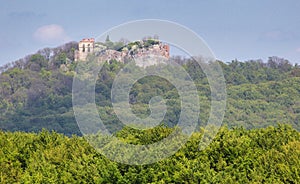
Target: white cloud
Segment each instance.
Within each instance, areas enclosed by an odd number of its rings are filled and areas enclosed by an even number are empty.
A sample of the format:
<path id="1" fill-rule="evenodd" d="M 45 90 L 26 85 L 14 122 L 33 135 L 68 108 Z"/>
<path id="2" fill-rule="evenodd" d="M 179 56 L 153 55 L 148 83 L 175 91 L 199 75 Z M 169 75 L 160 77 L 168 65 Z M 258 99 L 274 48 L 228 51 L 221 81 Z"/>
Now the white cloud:
<path id="1" fill-rule="evenodd" d="M 70 39 L 67 35 L 63 27 L 59 25 L 53 24 L 49 25 L 46 25 L 39 28 L 35 31 L 34 35 L 33 35 L 36 40 L 47 44 L 55 44 L 69 41 Z"/>

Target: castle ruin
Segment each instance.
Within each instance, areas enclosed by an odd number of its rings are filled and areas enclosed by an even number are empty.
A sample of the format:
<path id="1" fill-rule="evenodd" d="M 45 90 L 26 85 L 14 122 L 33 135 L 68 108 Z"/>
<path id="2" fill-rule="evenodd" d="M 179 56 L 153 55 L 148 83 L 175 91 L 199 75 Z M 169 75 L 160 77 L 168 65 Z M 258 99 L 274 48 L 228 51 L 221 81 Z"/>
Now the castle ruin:
<path id="1" fill-rule="evenodd" d="M 87 39 L 87 38 L 81 40 L 78 44 L 79 49 L 75 51 L 75 61 L 85 61 L 89 53 L 90 54 L 94 54 L 98 56 L 99 56 L 100 60 L 107 61 L 111 60 L 115 60 L 120 62 L 124 62 L 125 59 L 133 59 L 139 57 L 151 55 L 162 56 L 166 58 L 167 59 L 169 59 L 170 55 L 170 49 L 169 45 L 163 43 L 157 40 L 151 40 L 153 43 L 149 45 L 144 44 L 148 41 L 146 40 L 135 42 L 130 46 L 131 47 L 125 46 L 117 50 L 109 49 L 103 44 L 99 43 L 95 43 L 95 38 L 91 38 Z M 138 45 L 133 44 L 138 42 Z"/>

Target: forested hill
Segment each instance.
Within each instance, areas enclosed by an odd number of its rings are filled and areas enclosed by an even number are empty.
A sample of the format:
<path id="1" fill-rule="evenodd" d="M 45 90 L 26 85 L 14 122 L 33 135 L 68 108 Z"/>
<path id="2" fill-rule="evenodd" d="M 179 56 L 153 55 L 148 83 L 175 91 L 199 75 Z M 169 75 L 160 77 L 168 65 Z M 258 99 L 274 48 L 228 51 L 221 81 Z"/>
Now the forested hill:
<path id="1" fill-rule="evenodd" d="M 34 54 L 2 67 L 0 77 L 0 129 L 7 131 L 38 131 L 44 128 L 69 135 L 74 134 L 80 134 L 74 116 L 72 106 L 72 84 L 74 72 L 77 64 L 74 60 L 74 51 L 78 48 L 75 41 L 53 49 L 47 48 L 41 50 Z M 226 63 L 219 61 L 223 69 L 227 85 L 227 107 L 224 122 L 229 127 L 242 126 L 247 129 L 263 127 L 283 123 L 292 125 L 295 129 L 300 130 L 300 66 L 290 64 L 287 60 L 276 57 L 270 57 L 268 61 L 254 60 L 241 62 L 236 60 Z M 162 123 L 171 127 L 176 124 L 180 113 L 180 103 L 176 89 L 167 80 L 159 80 L 155 77 L 147 77 L 138 81 L 131 91 L 130 96 L 133 111 L 141 116 L 149 114 L 148 103 L 152 96 L 161 95 L 167 99 L 168 112 Z M 99 112 L 105 123 L 113 132 L 122 128 L 116 116 L 114 115 L 110 99 L 110 89 L 115 76 L 124 65 L 116 61 L 106 63 L 99 74 L 99 79 L 96 85 L 96 102 Z M 203 125 L 207 119 L 210 106 L 210 88 L 205 76 L 200 67 L 191 60 L 178 57 L 174 57 L 172 61 L 182 64 L 194 80 L 199 90 L 201 105 L 201 111 L 199 124 Z"/>

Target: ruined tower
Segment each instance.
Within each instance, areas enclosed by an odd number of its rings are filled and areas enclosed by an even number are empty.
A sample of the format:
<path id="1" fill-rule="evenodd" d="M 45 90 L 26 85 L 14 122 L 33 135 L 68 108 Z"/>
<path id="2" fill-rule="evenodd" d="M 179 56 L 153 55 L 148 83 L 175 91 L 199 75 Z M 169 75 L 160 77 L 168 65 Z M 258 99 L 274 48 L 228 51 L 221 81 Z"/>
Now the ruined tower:
<path id="1" fill-rule="evenodd" d="M 75 61 L 82 60 L 80 61 L 85 61 L 87 56 L 89 53 L 93 53 L 94 51 L 95 46 L 95 42 L 94 38 L 88 38 L 90 39 L 84 38 L 86 39 L 82 39 L 79 43 L 78 45 L 79 51 L 78 49 L 75 53 Z"/>

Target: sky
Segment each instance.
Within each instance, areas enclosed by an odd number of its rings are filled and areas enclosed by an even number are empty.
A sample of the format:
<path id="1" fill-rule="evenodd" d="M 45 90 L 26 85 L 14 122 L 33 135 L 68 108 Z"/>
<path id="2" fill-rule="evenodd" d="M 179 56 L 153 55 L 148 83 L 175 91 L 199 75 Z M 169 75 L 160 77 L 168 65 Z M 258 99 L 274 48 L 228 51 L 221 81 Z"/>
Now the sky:
<path id="1" fill-rule="evenodd" d="M 83 38 L 97 37 L 109 29 L 120 24 L 130 21 L 144 19 L 159 19 L 171 21 L 185 26 L 197 33 L 207 44 L 218 59 L 228 63 L 234 60 L 245 61 L 253 59 L 261 59 L 265 61 L 271 56 L 277 56 L 287 59 L 292 63 L 300 63 L 300 0 L 294 0 L 200 0 L 153 0 L 149 1 L 133 0 L 72 0 L 0 0 L 1 4 L 0 9 L 0 66 L 16 60 L 46 47 L 55 47 L 70 41 L 79 41 Z"/>

